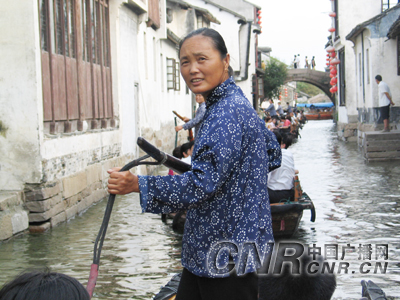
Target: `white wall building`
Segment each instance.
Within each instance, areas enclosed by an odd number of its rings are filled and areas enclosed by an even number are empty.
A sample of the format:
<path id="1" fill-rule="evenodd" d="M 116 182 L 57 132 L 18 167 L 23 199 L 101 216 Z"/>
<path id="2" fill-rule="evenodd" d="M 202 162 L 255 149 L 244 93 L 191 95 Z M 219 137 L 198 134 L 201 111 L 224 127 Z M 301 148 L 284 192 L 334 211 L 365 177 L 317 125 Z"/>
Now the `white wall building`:
<path id="1" fill-rule="evenodd" d="M 181 38 L 193 29 L 210 26 L 220 31 L 228 42 L 237 81 L 251 101 L 251 74 L 255 72 L 255 36 L 251 22 L 233 11 L 195 0 L 191 3 L 175 0 L 139 0 L 71 1 L 32 0 L 28 1 L 14 1 L 0 7 L 0 26 L 4 29 L 0 41 L 0 241 L 28 228 L 40 232 L 69 219 L 106 196 L 105 184 L 108 178 L 107 170 L 113 166 L 121 166 L 140 154 L 135 140 L 141 135 L 164 151 L 171 152 L 175 142 L 173 109 L 190 118 L 193 114 L 194 98 L 180 75 L 177 44 Z M 185 141 L 187 132 L 180 131 L 180 143 Z M 143 173 L 149 170 L 144 167 L 136 170 Z"/>
<path id="2" fill-rule="evenodd" d="M 104 186 L 108 177 L 106 170 L 112 166 L 121 165 L 138 156 L 137 137 L 142 135 L 160 148 L 169 152 L 173 150 L 175 134 L 172 110 L 180 110 L 190 116 L 191 110 L 191 96 L 180 81 L 180 88 L 167 89 L 167 57 L 177 58 L 176 45 L 167 43 L 166 10 L 166 1 L 151 0 L 69 1 L 14 1 L 0 9 L 0 27 L 13 29 L 4 31 L 0 38 L 1 67 L 0 72 L 0 184 L 0 241 L 28 228 L 34 231 L 42 231 L 70 218 L 106 196 Z"/>
<path id="3" fill-rule="evenodd" d="M 394 42 L 385 43 L 386 38 L 390 25 L 385 21 L 380 28 L 379 34 L 373 33 L 365 26 L 359 33 L 357 29 L 363 23 L 378 17 L 382 12 L 398 4 L 391 1 L 374 1 L 370 0 L 366 1 L 350 1 L 334 0 L 332 3 L 332 11 L 336 13 L 336 17 L 332 18 L 332 27 L 336 30 L 332 35 L 331 43 L 337 51 L 337 55 L 341 62 L 338 68 L 338 92 L 337 96 L 338 126 L 338 132 L 340 136 L 344 131 L 346 134 L 343 138 L 356 141 L 358 124 L 365 121 L 372 122 L 377 121 L 366 116 L 365 111 L 373 111 L 372 107 L 376 107 L 377 103 L 377 95 L 374 78 L 380 68 L 390 71 L 391 66 L 396 65 L 394 56 L 389 53 L 395 51 Z M 386 80 L 393 80 L 398 82 L 397 71 L 389 78 L 386 75 Z M 345 38 L 353 31 L 350 39 Z M 387 59 L 382 59 L 384 55 Z"/>

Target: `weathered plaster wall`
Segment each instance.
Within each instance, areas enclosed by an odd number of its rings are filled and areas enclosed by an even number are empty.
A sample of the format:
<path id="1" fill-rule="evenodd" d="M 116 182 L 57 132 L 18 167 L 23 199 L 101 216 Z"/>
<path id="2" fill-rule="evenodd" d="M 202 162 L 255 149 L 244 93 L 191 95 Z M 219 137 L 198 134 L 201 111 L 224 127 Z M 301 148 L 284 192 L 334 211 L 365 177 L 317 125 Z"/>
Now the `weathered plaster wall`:
<path id="1" fill-rule="evenodd" d="M 0 37 L 0 120 L 1 124 L 0 145 L 0 190 L 22 190 L 24 182 L 40 182 L 42 175 L 39 147 L 40 136 L 39 130 L 42 126 L 42 115 L 41 74 L 38 28 L 38 12 L 37 1 L 32 1 L 30 5 L 23 1 L 12 1 L 0 7 L 0 28 L 12 28 L 12 30 L 2 30 Z M 17 14 L 10 12 L 19 12 Z"/>

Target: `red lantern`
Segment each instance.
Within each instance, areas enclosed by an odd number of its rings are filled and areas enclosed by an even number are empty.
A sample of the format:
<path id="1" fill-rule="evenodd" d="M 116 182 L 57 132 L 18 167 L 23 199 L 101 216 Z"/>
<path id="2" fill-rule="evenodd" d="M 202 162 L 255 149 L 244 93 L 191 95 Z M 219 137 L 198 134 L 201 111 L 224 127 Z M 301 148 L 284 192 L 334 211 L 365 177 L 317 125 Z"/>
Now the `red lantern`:
<path id="1" fill-rule="evenodd" d="M 328 46 L 326 49 L 326 51 L 330 53 L 330 52 L 334 52 L 335 50 L 336 49 L 332 46 Z"/>
<path id="2" fill-rule="evenodd" d="M 329 53 L 325 55 L 328 57 L 330 57 Z"/>
<path id="3" fill-rule="evenodd" d="M 260 19 L 257 23 L 260 24 L 262 23 Z"/>
<path id="4" fill-rule="evenodd" d="M 332 89 L 331 87 L 329 91 L 333 94 L 334 92 L 333 91 L 333 87 Z"/>
<path id="5" fill-rule="evenodd" d="M 335 94 L 338 90 L 338 89 L 336 85 L 332 87 L 333 94 L 334 92 Z"/>
<path id="6" fill-rule="evenodd" d="M 337 75 L 333 75 L 331 72 L 330 74 L 330 78 L 332 78 L 336 76 Z"/>
<path id="7" fill-rule="evenodd" d="M 330 12 L 329 15 L 331 17 L 336 17 L 336 12 Z"/>
<path id="8" fill-rule="evenodd" d="M 336 29 L 332 27 L 327 30 L 332 33 L 336 31 Z"/>
<path id="9" fill-rule="evenodd" d="M 331 58 L 335 58 L 336 56 L 336 52 L 335 51 L 330 53 L 331 55 L 330 54 Z"/>
<path id="10" fill-rule="evenodd" d="M 337 71 L 334 67 L 332 70 L 331 68 L 330 74 L 334 75 L 335 77 L 337 75 Z"/>
<path id="11" fill-rule="evenodd" d="M 331 60 L 331 64 L 334 65 L 336 65 L 340 63 L 340 60 L 336 58 L 334 58 Z"/>
<path id="12" fill-rule="evenodd" d="M 330 82 L 330 86 L 331 85 L 333 86 L 337 84 L 337 77 L 333 77 Z"/>
<path id="13" fill-rule="evenodd" d="M 327 62 L 326 65 L 329 66 L 330 64 L 331 63 Z"/>

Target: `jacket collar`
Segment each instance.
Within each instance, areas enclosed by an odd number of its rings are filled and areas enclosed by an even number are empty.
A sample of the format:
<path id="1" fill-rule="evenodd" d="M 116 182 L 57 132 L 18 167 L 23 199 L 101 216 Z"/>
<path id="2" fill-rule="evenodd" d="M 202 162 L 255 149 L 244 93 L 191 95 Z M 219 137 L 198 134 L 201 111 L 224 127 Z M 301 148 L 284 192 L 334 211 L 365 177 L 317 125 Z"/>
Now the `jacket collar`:
<path id="1" fill-rule="evenodd" d="M 234 83 L 233 77 L 231 76 L 225 81 L 214 89 L 208 97 L 207 96 L 206 103 L 206 107 L 208 108 L 220 100 L 220 99 L 225 97 L 229 92 L 229 86 L 233 87 Z"/>

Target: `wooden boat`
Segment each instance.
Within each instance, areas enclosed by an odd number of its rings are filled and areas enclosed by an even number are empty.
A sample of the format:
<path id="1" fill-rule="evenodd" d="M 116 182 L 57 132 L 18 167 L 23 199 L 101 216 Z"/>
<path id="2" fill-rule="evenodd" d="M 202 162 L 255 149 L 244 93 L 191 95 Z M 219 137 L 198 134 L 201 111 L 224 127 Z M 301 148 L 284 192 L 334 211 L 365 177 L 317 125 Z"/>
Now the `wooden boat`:
<path id="1" fill-rule="evenodd" d="M 333 112 L 331 111 L 311 111 L 309 112 L 304 113 L 304 114 L 308 121 L 309 120 L 322 120 L 333 119 Z"/>
<path id="2" fill-rule="evenodd" d="M 295 177 L 295 197 L 294 201 L 287 201 L 271 204 L 271 209 L 273 233 L 275 238 L 279 237 L 279 238 L 283 237 L 288 238 L 293 236 L 298 229 L 300 221 L 303 215 L 303 210 L 308 209 L 311 211 L 311 221 L 315 223 L 316 214 L 314 204 L 308 195 L 302 191 L 297 174 Z M 172 220 L 172 227 L 175 233 L 183 234 L 186 214 L 183 210 L 171 216 Z M 163 215 L 162 220 L 167 223 L 167 218 Z"/>
<path id="3" fill-rule="evenodd" d="M 314 222 L 315 220 L 315 209 L 312 201 L 306 193 L 303 193 L 301 197 L 296 201 L 289 201 L 281 203 L 277 203 L 271 204 L 272 225 L 274 237 L 284 237 L 288 238 L 293 236 L 297 232 L 299 225 L 301 219 L 303 215 L 303 210 L 307 209 L 311 209 L 311 221 Z"/>
<path id="4" fill-rule="evenodd" d="M 152 300 L 174 300 L 176 296 L 181 276 L 181 273 L 176 273 L 172 278 L 166 285 L 162 287 L 160 291 Z M 387 298 L 384 291 L 372 281 L 368 281 L 361 280 L 362 290 L 362 295 L 362 299 L 379 300 L 387 300 Z"/>

